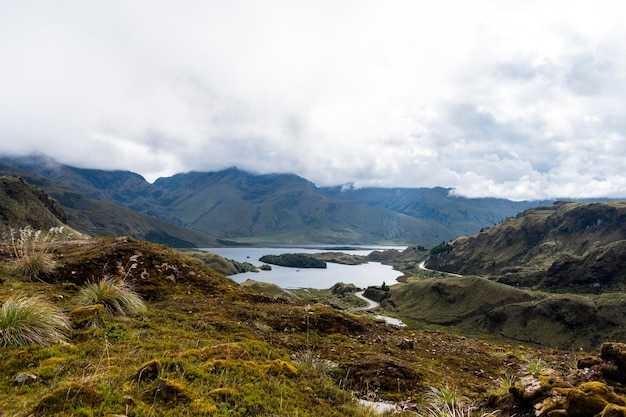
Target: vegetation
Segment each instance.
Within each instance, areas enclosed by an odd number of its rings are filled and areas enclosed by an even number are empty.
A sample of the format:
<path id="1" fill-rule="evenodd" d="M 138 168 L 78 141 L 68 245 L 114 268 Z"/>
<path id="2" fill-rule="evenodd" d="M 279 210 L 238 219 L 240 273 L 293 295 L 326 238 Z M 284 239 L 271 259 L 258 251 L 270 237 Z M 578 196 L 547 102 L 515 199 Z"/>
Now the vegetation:
<path id="1" fill-rule="evenodd" d="M 62 227 L 51 227 L 48 233 L 44 233 L 40 230 L 34 230 L 32 227 L 28 226 L 17 230 L 10 228 L 10 241 L 11 253 L 13 257 L 13 264 L 9 269 L 15 274 L 21 275 L 34 280 L 39 280 L 43 277 L 52 273 L 55 267 L 55 263 L 49 252 L 49 245 L 54 239 L 56 235 L 60 235 L 63 231 Z"/>
<path id="2" fill-rule="evenodd" d="M 104 276 L 97 282 L 87 282 L 79 292 L 76 297 L 76 304 L 79 306 L 85 306 L 97 304 L 101 304 L 109 314 L 116 315 L 135 315 L 145 312 L 146 308 L 145 304 L 140 295 L 133 291 L 129 284 L 124 279 L 108 276 Z"/>
<path id="3" fill-rule="evenodd" d="M 66 334 L 69 329 L 69 320 L 63 313 L 40 297 L 9 297 L 0 308 L 0 347 L 21 346 L 34 344 L 47 346 L 66 340 Z"/>
<path id="4" fill-rule="evenodd" d="M 517 202 L 501 199 L 469 199 L 451 196 L 449 189 L 388 189 L 376 188 L 348 190 L 343 188 L 320 188 L 303 178 L 290 174 L 255 175 L 233 168 L 217 172 L 193 172 L 160 179 L 151 184 L 133 172 L 80 169 L 58 164 L 48 158 L 5 158 L 0 170 L 3 175 L 20 175 L 30 183 L 39 185 L 67 211 L 70 226 L 90 234 L 110 236 L 128 235 L 181 248 L 221 246 L 219 242 L 230 245 L 234 239 L 240 242 L 273 242 L 322 243 L 351 245 L 355 243 L 402 244 L 414 242 L 433 244 L 477 232 L 480 228 L 494 224 L 507 216 L 512 216 L 534 204 L 530 202 Z M 173 225 L 191 225 L 193 231 Z M 206 236 L 218 237 L 220 242 Z"/>
<path id="5" fill-rule="evenodd" d="M 61 311 L 73 313 L 84 288 L 93 277 L 122 276 L 145 301 L 146 309 L 140 316 L 101 315 L 96 308 L 81 313 L 102 317 L 94 327 L 72 314 L 72 331 L 67 331 L 68 343 L 25 347 L 4 346 L 0 358 L 0 409 L 9 415 L 22 416 L 52 414 L 62 416 L 122 414 L 130 416 L 217 415 L 373 415 L 358 403 L 357 398 L 420 403 L 429 386 L 441 386 L 446 382 L 474 402 L 497 387 L 494 381 L 507 370 L 526 366 L 521 353 L 544 357 L 547 362 L 571 363 L 568 352 L 537 353 L 533 348 L 506 347 L 445 333 L 387 326 L 372 319 L 369 314 L 344 312 L 306 299 L 286 300 L 254 292 L 165 247 L 125 238 L 100 239 L 55 244 L 51 253 L 58 265 L 46 282 L 34 282 L 8 275 L 0 286 L 0 299 L 7 300 L 17 290 L 31 297 L 37 294 Z M 500 350 L 510 351 L 512 356 L 496 360 L 493 352 Z M 21 373 L 33 375 L 29 382 L 13 382 Z M 399 346 L 405 338 L 414 341 L 413 349 L 404 349 Z"/>
<path id="6" fill-rule="evenodd" d="M 449 243 L 443 242 L 438 245 L 434 246 L 431 250 L 431 255 L 438 255 L 438 254 L 451 252 L 453 248 Z"/>
<path id="7" fill-rule="evenodd" d="M 283 254 L 281 255 L 265 255 L 260 258 L 260 261 L 265 263 L 289 267 L 304 268 L 327 268 L 326 262 L 315 258 L 315 257 L 303 254 Z"/>

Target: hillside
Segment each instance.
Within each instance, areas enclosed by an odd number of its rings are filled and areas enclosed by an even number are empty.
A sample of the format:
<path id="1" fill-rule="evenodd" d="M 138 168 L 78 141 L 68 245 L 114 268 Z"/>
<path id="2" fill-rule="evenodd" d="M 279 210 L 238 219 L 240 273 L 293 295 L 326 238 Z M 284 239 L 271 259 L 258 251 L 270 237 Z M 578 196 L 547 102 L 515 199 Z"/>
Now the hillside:
<path id="1" fill-rule="evenodd" d="M 275 242 L 353 244 L 393 243 L 398 244 L 435 244 L 466 234 L 474 233 L 530 206 L 531 202 L 519 203 L 496 199 L 467 199 L 448 196 L 450 190 L 438 189 L 369 189 L 361 191 L 341 192 L 341 188 L 320 188 L 305 179 L 292 174 L 255 175 L 233 168 L 218 172 L 192 172 L 159 179 L 150 185 L 140 175 L 124 171 L 104 171 L 63 166 L 48 158 L 41 157 L 4 158 L 5 162 L 47 179 L 57 185 L 89 197 L 123 206 L 220 239 L 254 242 Z"/>
<path id="2" fill-rule="evenodd" d="M 120 414 L 129 415 L 256 415 L 291 414 L 324 416 L 337 415 L 369 416 L 373 414 L 356 404 L 354 395 L 375 399 L 406 400 L 422 398 L 429 386 L 438 387 L 448 383 L 476 402 L 484 392 L 498 389 L 494 380 L 479 374 L 478 369 L 495 377 L 512 365 L 523 373 L 524 361 L 520 358 L 494 359 L 493 353 L 501 349 L 519 353 L 519 348 L 499 346 L 446 334 L 397 328 L 376 322 L 364 313 L 344 313 L 323 305 L 307 305 L 264 296 L 246 289 L 201 265 L 164 247 L 127 238 L 70 242 L 54 245 L 50 252 L 56 262 L 55 272 L 47 277 L 46 282 L 33 282 L 24 277 L 7 273 L 11 258 L 0 258 L 4 283 L 0 284 L 0 299 L 3 303 L 16 292 L 28 297 L 37 296 L 69 315 L 72 327 L 67 332 L 69 343 L 46 346 L 3 346 L 0 361 L 0 409 L 8 415 L 55 415 L 59 416 Z M 107 276 L 121 277 L 146 301 L 147 309 L 141 313 L 122 316 L 99 312 L 97 306 L 77 308 L 76 301 L 84 284 Z M 415 341 L 411 349 L 399 348 L 404 338 Z M 566 353 L 553 352 L 546 355 L 560 362 Z M 17 375 L 27 375 L 28 382 L 14 384 Z M 424 354 L 426 347 L 439 349 L 439 354 Z M 529 349 L 526 353 L 543 354 Z"/>
<path id="3" fill-rule="evenodd" d="M 562 202 L 549 206 L 544 206 L 530 209 L 489 229 L 470 237 L 463 237 L 450 242 L 450 251 L 444 251 L 430 256 L 426 263 L 429 268 L 466 275 L 470 274 L 493 277 L 501 282 L 522 286 L 540 288 L 553 291 L 577 291 L 590 292 L 623 290 L 626 282 L 626 202 L 580 203 Z"/>
<path id="4" fill-rule="evenodd" d="M 28 184 L 21 178 L 2 176 L 0 179 L 0 226 L 2 234 L 8 232 L 11 227 L 15 228 L 30 226 L 35 229 L 40 229 L 47 230 L 53 227 L 60 227 L 65 225 L 66 221 L 66 214 L 59 204 L 38 188 Z"/>
<path id="5" fill-rule="evenodd" d="M 422 271 L 432 277 L 392 286 L 384 303 L 414 320 L 411 328 L 386 325 L 366 312 L 343 310 L 352 304 L 347 294 L 320 291 L 283 295 L 277 287 L 251 282 L 241 286 L 205 266 L 205 259 L 195 260 L 164 246 L 124 237 L 100 238 L 78 240 L 22 242 L 17 257 L 14 242 L 0 241 L 0 415 L 23 416 L 231 416 L 291 415 L 372 417 L 379 414 L 372 407 L 394 409 L 401 415 L 454 415 L 493 414 L 548 417 L 548 411 L 558 411 L 562 415 L 593 416 L 603 411 L 612 412 L 622 406 L 626 345 L 602 341 L 624 339 L 626 313 L 621 298 L 606 294 L 592 298 L 530 292 L 476 277 L 450 277 L 435 271 Z M 2 212 L 29 223 L 62 224 L 63 210 L 43 192 L 18 178 L 5 177 L 3 183 Z M 411 265 L 426 255 L 423 247 L 412 247 L 404 251 L 374 252 L 371 258 Z M 440 330 L 419 330 L 429 324 L 450 325 L 466 331 L 493 335 L 490 342 Z M 592 354 L 553 349 L 546 346 L 579 346 Z M 33 274 L 33 258 L 45 254 L 36 268 L 45 268 L 46 274 Z M 494 335 L 518 341 L 513 344 L 494 341 Z"/>
<path id="6" fill-rule="evenodd" d="M 50 210 L 54 213 L 62 212 L 62 218 L 57 217 L 63 223 L 83 233 L 93 236 L 116 236 L 125 235 L 174 247 L 205 247 L 220 246 L 219 242 L 201 233 L 170 224 L 164 221 L 135 211 L 111 202 L 103 201 L 94 199 L 66 188 L 61 187 L 46 179 L 10 165 L 0 162 L 0 174 L 14 178 L 20 177 L 23 183 L 31 189 L 37 189 L 36 195 L 45 195 L 48 202 L 45 210 Z M 21 228 L 29 222 L 30 226 L 36 229 L 44 228 L 39 226 L 40 205 L 35 197 L 19 203 L 22 207 L 29 207 L 21 212 L 3 210 L 5 224 L 19 224 Z M 4 194 L 9 199 L 3 204 L 11 204 L 12 197 Z M 20 219 L 25 213 L 29 219 Z M 43 214 L 44 218 L 50 217 L 50 213 Z"/>
<path id="7" fill-rule="evenodd" d="M 512 201 L 504 199 L 490 198 L 468 198 L 451 195 L 452 189 L 438 187 L 432 188 L 362 188 L 358 189 L 342 187 L 332 187 L 323 189 L 327 194 L 339 199 L 364 203 L 370 206 L 380 207 L 417 218 L 429 219 L 455 232 L 455 236 L 464 235 L 471 235 L 477 232 L 482 228 L 497 224 L 505 218 L 515 216 L 520 212 L 534 205 L 546 204 L 544 202 Z M 440 241 L 427 243 L 437 243 L 449 240 L 442 237 Z"/>

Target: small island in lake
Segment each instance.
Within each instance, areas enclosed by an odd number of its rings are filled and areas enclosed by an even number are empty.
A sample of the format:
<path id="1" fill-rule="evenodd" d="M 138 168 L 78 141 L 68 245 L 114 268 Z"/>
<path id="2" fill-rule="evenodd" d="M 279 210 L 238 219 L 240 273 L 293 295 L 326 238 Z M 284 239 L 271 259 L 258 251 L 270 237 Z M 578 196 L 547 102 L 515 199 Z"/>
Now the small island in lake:
<path id="1" fill-rule="evenodd" d="M 264 255 L 258 261 L 281 266 L 303 268 L 327 268 L 326 262 L 304 254 L 283 254 L 281 255 Z"/>

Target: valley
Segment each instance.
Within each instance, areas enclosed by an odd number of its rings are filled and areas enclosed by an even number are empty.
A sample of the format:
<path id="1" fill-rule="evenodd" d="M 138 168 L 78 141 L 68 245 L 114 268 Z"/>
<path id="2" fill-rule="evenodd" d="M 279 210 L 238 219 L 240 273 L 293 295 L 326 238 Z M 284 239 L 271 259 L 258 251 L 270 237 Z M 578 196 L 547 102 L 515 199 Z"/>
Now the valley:
<path id="1" fill-rule="evenodd" d="M 326 264 L 357 268 L 367 262 L 380 263 L 397 270 L 398 281 L 382 280 L 360 287 L 347 281 L 317 288 L 288 289 L 260 280 L 235 281 L 236 275 L 256 265 L 123 235 L 96 236 L 69 224 L 72 216 L 90 217 L 90 211 L 65 211 L 65 206 L 28 180 L 34 180 L 59 193 L 68 193 L 40 177 L 2 177 L 3 238 L 0 254 L 0 415 L 23 416 L 149 416 L 260 415 L 373 416 L 379 412 L 364 405 L 381 402 L 402 415 L 433 416 L 437 415 L 568 416 L 625 415 L 626 342 L 624 301 L 624 204 L 620 202 L 587 203 L 565 202 L 528 208 L 476 233 L 432 243 L 417 240 L 403 248 L 377 248 L 364 256 L 335 248 L 311 255 Z M 391 325 L 367 311 L 358 291 L 379 304 L 372 312 L 402 320 L 407 326 Z M 37 313 L 18 322 L 12 319 L 24 306 Z M 31 326 L 47 326 L 44 339 L 32 338 Z M 189 247 L 217 247 L 234 242 L 208 238 L 212 245 L 193 245 Z M 124 297 L 112 301 L 102 292 L 108 288 Z M 193 236 L 175 227 L 167 236 Z"/>

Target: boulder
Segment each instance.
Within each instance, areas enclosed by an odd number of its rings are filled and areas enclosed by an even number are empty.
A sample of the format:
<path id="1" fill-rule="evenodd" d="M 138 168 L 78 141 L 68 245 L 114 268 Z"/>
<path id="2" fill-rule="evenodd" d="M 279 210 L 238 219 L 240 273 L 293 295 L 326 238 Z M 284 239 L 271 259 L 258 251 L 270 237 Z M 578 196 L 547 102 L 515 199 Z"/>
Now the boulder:
<path id="1" fill-rule="evenodd" d="M 604 363 L 602 369 L 603 372 L 607 378 L 622 382 L 626 382 L 626 344 L 613 342 L 609 342 L 601 344 L 601 358 Z"/>
<path id="2" fill-rule="evenodd" d="M 20 372 L 20 373 L 16 375 L 13 381 L 14 384 L 19 385 L 27 385 L 36 382 L 38 379 L 38 377 L 34 375 L 27 372 Z"/>

